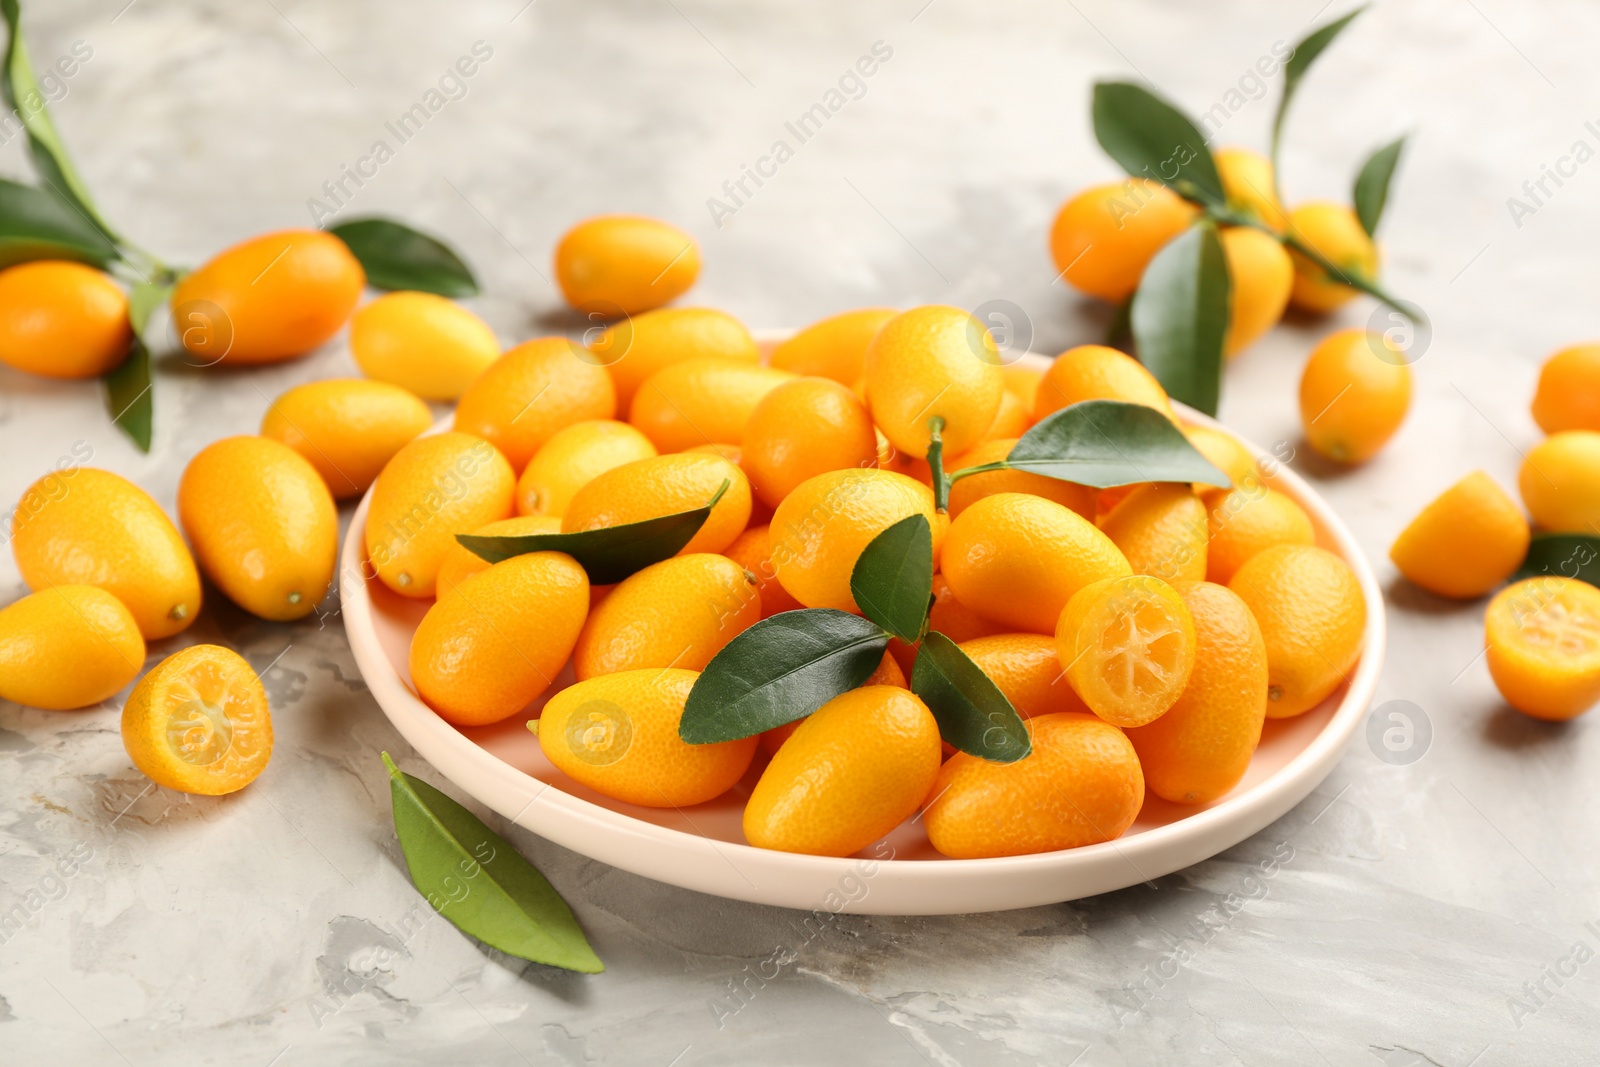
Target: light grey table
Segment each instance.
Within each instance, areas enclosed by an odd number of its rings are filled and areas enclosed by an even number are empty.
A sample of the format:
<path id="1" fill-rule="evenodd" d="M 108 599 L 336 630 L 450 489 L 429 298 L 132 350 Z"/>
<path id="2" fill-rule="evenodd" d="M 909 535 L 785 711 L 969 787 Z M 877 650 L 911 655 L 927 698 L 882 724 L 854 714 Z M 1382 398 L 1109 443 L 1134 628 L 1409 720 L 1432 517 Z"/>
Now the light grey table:
<path id="1" fill-rule="evenodd" d="M 379 750 L 446 787 L 396 736 L 363 687 L 336 616 L 280 626 L 251 619 L 214 596 L 184 640 L 230 643 L 266 673 L 279 741 L 271 767 L 241 795 L 214 801 L 155 790 L 128 765 L 112 707 L 67 715 L 0 706 L 0 907 L 27 914 L 0 942 L 0 1060 L 8 1064 L 781 1063 L 1275 1063 L 1492 1065 L 1594 1063 L 1600 980 L 1595 834 L 1600 825 L 1600 736 L 1593 722 L 1541 726 L 1503 707 L 1481 661 L 1481 605 L 1452 605 L 1390 585 L 1391 640 L 1379 700 L 1411 700 L 1431 722 L 1432 742 L 1414 764 L 1388 765 L 1360 739 L 1314 796 L 1256 838 L 1158 884 L 1058 906 L 960 919 L 840 918 L 808 940 L 796 913 L 716 900 L 622 873 L 513 830 L 510 836 L 570 900 L 610 971 L 577 977 L 490 954 L 447 925 L 426 915 L 399 864 Z M 41 66 L 83 41 L 92 51 L 53 110 L 109 217 L 171 261 L 193 263 L 246 234 L 311 223 L 310 200 L 384 139 L 395 152 L 349 199 L 347 213 L 389 211 L 450 237 L 487 283 L 477 306 L 507 342 L 571 326 L 548 279 L 552 242 L 572 220 L 600 211 L 639 210 L 682 222 L 702 240 L 706 269 L 692 300 L 730 309 L 754 326 L 795 325 L 852 305 L 1011 300 L 1027 313 L 1035 347 L 1048 353 L 1099 336 L 1106 314 L 1055 284 L 1043 237 L 1058 202 L 1081 185 L 1115 176 L 1087 129 L 1091 80 L 1142 74 L 1195 113 L 1232 100 L 1218 141 L 1263 146 L 1273 104 L 1244 79 L 1257 58 L 1306 31 L 1322 0 L 1277 4 L 1075 3 L 714 4 L 697 0 L 306 3 L 302 0 L 33 0 L 29 45 Z M 1520 453 L 1538 438 L 1526 408 L 1540 357 L 1592 335 L 1600 163 L 1583 163 L 1517 224 L 1506 203 L 1581 142 L 1600 148 L 1592 5 L 1418 0 L 1370 11 L 1311 75 L 1294 115 L 1284 180 L 1294 199 L 1341 196 L 1365 151 L 1407 130 L 1415 133 L 1385 225 L 1386 278 L 1433 317 L 1410 421 L 1377 461 L 1349 473 L 1318 464 L 1300 444 L 1294 394 L 1301 359 L 1324 330 L 1368 321 L 1371 302 L 1278 329 L 1229 369 L 1223 418 L 1261 444 L 1287 443 L 1390 579 L 1386 545 L 1423 501 L 1475 466 L 1513 485 Z M 0 374 L 0 499 L 8 501 L 73 448 L 138 481 L 169 507 L 184 462 L 214 437 L 253 430 L 269 399 L 293 384 L 355 370 L 338 342 L 304 361 L 242 374 L 159 365 L 156 450 L 143 457 L 107 425 L 97 389 Z M 708 207 L 876 42 L 893 53 L 845 106 L 731 214 Z M 480 40 L 493 56 L 403 145 L 386 128 Z M 24 169 L 16 137 L 0 148 L 4 171 Z M 7 553 L 0 595 L 22 591 Z"/>

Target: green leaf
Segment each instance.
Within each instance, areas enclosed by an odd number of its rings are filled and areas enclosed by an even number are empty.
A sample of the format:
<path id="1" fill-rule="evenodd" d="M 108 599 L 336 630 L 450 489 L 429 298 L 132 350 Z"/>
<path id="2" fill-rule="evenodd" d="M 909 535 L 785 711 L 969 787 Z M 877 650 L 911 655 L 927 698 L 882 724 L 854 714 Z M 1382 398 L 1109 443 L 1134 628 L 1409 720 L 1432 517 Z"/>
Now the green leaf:
<path id="1" fill-rule="evenodd" d="M 41 189 L 0 178 L 0 268 L 39 259 L 64 259 L 84 262 L 105 270 L 117 255 L 117 248 L 105 235 L 69 204 Z"/>
<path id="2" fill-rule="evenodd" d="M 863 684 L 879 664 L 890 639 L 875 623 L 861 617 L 833 609 L 799 609 L 774 615 L 741 632 L 711 659 L 693 686 L 680 721 L 679 736 L 689 744 L 715 743 L 752 736 L 803 717 L 839 695 Z"/>
<path id="3" fill-rule="evenodd" d="M 1197 482 L 1224 487 L 1232 485 L 1229 477 L 1209 462 L 1163 413 L 1142 405 L 1112 400 L 1089 400 L 1070 405 L 1046 417 L 1024 434 L 1005 459 L 1003 466 L 1102 489 L 1147 481 Z"/>
<path id="4" fill-rule="evenodd" d="M 1349 23 L 1365 10 L 1367 5 L 1363 4 L 1341 17 L 1317 29 L 1298 42 L 1284 67 L 1285 73 L 1283 89 L 1273 121 L 1270 154 L 1276 176 L 1283 125 L 1294 94 L 1311 65 Z"/>
<path id="5" fill-rule="evenodd" d="M 1095 84 L 1092 107 L 1095 135 L 1102 148 L 1131 175 L 1159 181 L 1185 196 L 1219 207 L 1226 204 L 1221 179 L 1202 133 L 1183 112 L 1139 85 L 1127 82 L 1103 82 Z"/>
<path id="6" fill-rule="evenodd" d="M 31 158 L 45 186 L 65 203 L 83 215 L 85 221 L 102 231 L 104 237 L 115 240 L 115 233 L 94 207 L 86 185 L 78 174 L 46 110 L 46 100 L 32 68 L 20 30 L 20 0 L 0 0 L 0 9 L 8 28 L 8 46 L 4 61 L 4 76 L 0 78 L 0 94 L 15 117 L 21 120 L 27 132 Z"/>
<path id="7" fill-rule="evenodd" d="M 1512 580 L 1551 575 L 1578 579 L 1600 587 L 1600 537 L 1581 534 L 1554 533 L 1534 535 L 1524 561 Z"/>
<path id="8" fill-rule="evenodd" d="M 1203 219 L 1161 248 L 1145 270 L 1131 304 L 1130 324 L 1139 358 L 1163 386 L 1168 395 L 1210 415 L 1216 415 L 1219 400 L 1224 341 L 1228 325 L 1230 281 L 1225 256 L 1213 222 Z"/>
<path id="9" fill-rule="evenodd" d="M 495 563 L 530 552 L 555 551 L 570 554 L 585 570 L 592 585 L 603 585 L 618 582 L 650 565 L 673 557 L 686 546 L 702 526 L 731 483 L 724 481 L 708 503 L 703 507 L 632 523 L 577 532 L 507 536 L 457 535 L 457 541 L 482 559 Z"/>
<path id="10" fill-rule="evenodd" d="M 936 718 L 942 738 L 959 750 L 995 762 L 1013 762 L 1030 754 L 1032 744 L 1024 723 L 1006 696 L 981 668 L 948 636 L 935 630 L 925 636 L 913 668 L 911 686 Z"/>
<path id="11" fill-rule="evenodd" d="M 135 333 L 127 358 L 117 367 L 103 376 L 107 409 L 114 423 L 126 433 L 144 454 L 150 451 L 153 435 L 153 392 L 150 368 L 150 353 L 142 339 Z"/>
<path id="12" fill-rule="evenodd" d="M 1353 192 L 1353 202 L 1356 213 L 1363 227 L 1369 236 L 1375 233 L 1386 204 L 1390 183 L 1406 140 L 1403 136 L 1375 151 L 1362 167 L 1356 179 Z"/>
<path id="13" fill-rule="evenodd" d="M 852 596 L 865 616 L 884 630 L 912 645 L 921 638 L 928 616 L 933 574 L 932 533 L 927 518 L 920 514 L 914 514 L 895 523 L 878 534 L 861 553 L 853 568 L 850 584 Z"/>
<path id="14" fill-rule="evenodd" d="M 399 770 L 385 751 L 381 756 L 391 778 L 391 795 L 396 831 L 413 884 L 441 915 L 463 932 L 504 953 L 539 963 L 585 973 L 599 973 L 605 969 L 589 944 L 567 904 L 541 873 L 472 813 L 434 787 Z"/>
<path id="15" fill-rule="evenodd" d="M 368 284 L 378 289 L 424 291 L 452 298 L 469 297 L 479 294 L 479 287 L 471 271 L 453 250 L 442 242 L 393 219 L 374 217 L 352 220 L 332 227 L 328 230 L 345 242 L 365 269 Z"/>

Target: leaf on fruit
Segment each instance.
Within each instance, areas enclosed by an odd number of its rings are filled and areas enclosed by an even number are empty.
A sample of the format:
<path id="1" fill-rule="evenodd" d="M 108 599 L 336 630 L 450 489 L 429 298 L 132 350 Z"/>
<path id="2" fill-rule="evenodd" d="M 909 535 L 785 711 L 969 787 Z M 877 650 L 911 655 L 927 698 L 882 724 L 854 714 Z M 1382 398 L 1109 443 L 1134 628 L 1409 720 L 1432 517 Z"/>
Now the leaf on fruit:
<path id="1" fill-rule="evenodd" d="M 878 534 L 861 553 L 853 568 L 850 584 L 853 598 L 865 616 L 884 630 L 910 644 L 919 640 L 926 625 L 932 591 L 933 547 L 931 528 L 925 516 L 914 514 L 896 522 Z"/>
<path id="2" fill-rule="evenodd" d="M 1532 539 L 1524 561 L 1512 580 L 1550 575 L 1578 579 L 1600 587 L 1600 537 L 1582 534 L 1552 533 L 1535 535 Z"/>
<path id="3" fill-rule="evenodd" d="M 890 637 L 869 619 L 834 609 L 798 609 L 771 616 L 741 632 L 711 659 L 692 687 L 680 723 L 679 736 L 690 745 L 746 738 L 806 716 L 828 701 L 863 684 L 880 663 Z"/>
<path id="4" fill-rule="evenodd" d="M 564 552 L 581 564 L 593 586 L 616 583 L 651 565 L 674 557 L 693 539 L 730 485 L 726 480 L 704 507 L 631 523 L 582 531 L 508 536 L 461 534 L 455 540 L 479 557 L 493 564 L 523 554 L 545 551 Z"/>
<path id="5" fill-rule="evenodd" d="M 395 220 L 379 217 L 352 220 L 329 228 L 329 232 L 343 240 L 364 268 L 368 284 L 378 289 L 423 291 L 453 298 L 478 295 L 479 287 L 471 271 L 456 253 L 444 243 Z"/>
<path id="6" fill-rule="evenodd" d="M 1164 246 L 1147 266 L 1131 304 L 1130 323 L 1138 356 L 1171 397 L 1214 417 L 1219 403 L 1224 341 L 1228 326 L 1230 281 L 1225 256 L 1213 222 L 1201 220 Z"/>
<path id="7" fill-rule="evenodd" d="M 1013 762 L 1030 754 L 1032 744 L 1025 724 L 1007 697 L 980 667 L 950 638 L 936 630 L 925 635 L 912 671 L 911 688 L 925 702 L 937 721 L 942 738 L 959 750 L 993 762 Z"/>
<path id="8" fill-rule="evenodd" d="M 1223 487 L 1232 486 L 1229 477 L 1208 461 L 1167 417 L 1151 407 L 1115 400 L 1092 400 L 1076 403 L 1049 415 L 1024 434 L 1005 459 L 1003 466 L 1102 489 L 1147 481 L 1197 482 Z"/>
<path id="9" fill-rule="evenodd" d="M 599 973 L 605 969 L 585 937 L 568 905 L 539 871 L 467 809 L 429 784 L 400 771 L 386 752 L 381 755 L 390 776 L 394 824 L 412 882 L 432 907 L 461 931 L 504 953 L 531 961 L 583 973 Z"/>
<path id="10" fill-rule="evenodd" d="M 1106 152 L 1132 176 L 1158 181 L 1184 196 L 1221 208 L 1226 202 L 1218 170 L 1201 131 L 1180 110 L 1141 86 L 1130 82 L 1099 82 L 1093 88 L 1092 117 L 1096 138 Z"/>
<path id="11" fill-rule="evenodd" d="M 1402 137 L 1377 150 L 1367 160 L 1358 174 L 1353 188 L 1353 204 L 1359 220 L 1369 236 L 1375 234 L 1385 208 L 1391 181 L 1406 140 Z"/>

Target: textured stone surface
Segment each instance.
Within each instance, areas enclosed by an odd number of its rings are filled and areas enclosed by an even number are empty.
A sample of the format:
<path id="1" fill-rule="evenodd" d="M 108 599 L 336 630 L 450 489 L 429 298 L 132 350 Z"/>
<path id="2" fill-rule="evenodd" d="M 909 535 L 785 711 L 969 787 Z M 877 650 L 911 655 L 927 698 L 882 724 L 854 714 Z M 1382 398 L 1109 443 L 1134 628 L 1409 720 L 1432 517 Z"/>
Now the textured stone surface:
<path id="1" fill-rule="evenodd" d="M 336 615 L 288 626 L 256 622 L 214 596 L 185 640 L 226 642 L 265 669 L 279 740 L 269 772 L 232 799 L 189 798 L 149 788 L 122 752 L 114 707 L 61 715 L 0 706 L 0 910 L 22 905 L 27 921 L 0 946 L 0 1058 L 8 1063 L 253 1064 L 1154 1063 L 1506 1064 L 1592 1062 L 1600 963 L 1585 962 L 1600 943 L 1595 847 L 1600 742 L 1593 723 L 1541 726 L 1501 706 L 1480 658 L 1481 605 L 1451 605 L 1391 584 L 1389 661 L 1378 698 L 1413 700 L 1432 719 L 1432 748 L 1412 766 L 1385 765 L 1360 738 L 1313 797 L 1253 840 L 1151 887 L 1025 912 L 943 919 L 842 918 L 808 940 L 795 913 L 704 898 L 619 872 L 515 831 L 510 835 L 572 902 L 610 969 L 603 977 L 571 976 L 488 953 L 418 907 L 394 843 L 380 748 L 442 785 L 393 732 L 360 683 Z M 1258 57 L 1303 33 L 1321 4 L 1038 3 L 716 4 L 679 0 L 341 4 L 54 0 L 29 4 L 31 51 L 42 66 L 81 40 L 94 49 L 54 111 L 109 217 L 167 259 L 191 263 L 248 233 L 310 222 L 306 200 L 383 138 L 398 149 L 349 209 L 392 211 L 451 238 L 478 268 L 489 292 L 476 304 L 506 341 L 573 326 L 547 280 L 552 241 L 576 217 L 610 209 L 660 213 L 696 231 L 708 266 L 693 297 L 763 326 L 796 324 L 850 305 L 1013 300 L 1045 352 L 1099 336 L 1106 315 L 1053 283 L 1043 238 L 1055 205 L 1077 186 L 1114 176 L 1087 130 L 1088 85 L 1095 76 L 1143 74 L 1195 112 L 1225 100 Z M 1300 446 L 1293 394 L 1302 355 L 1329 325 L 1362 325 L 1373 305 L 1279 328 L 1229 369 L 1223 417 L 1259 443 L 1287 442 L 1375 559 L 1421 502 L 1476 465 L 1508 484 L 1537 433 L 1525 409 L 1540 356 L 1591 334 L 1600 164 L 1585 163 L 1517 226 L 1505 202 L 1582 139 L 1598 148 L 1592 5 L 1418 0 L 1369 12 L 1311 76 L 1293 118 L 1284 180 L 1294 198 L 1341 196 L 1365 151 L 1406 130 L 1416 134 L 1386 221 L 1387 278 L 1433 316 L 1410 421 L 1382 457 L 1353 473 L 1328 469 Z M 0 499 L 9 500 L 77 445 L 170 505 L 185 460 L 214 437 L 253 429 L 269 399 L 293 383 L 354 371 L 338 342 L 305 361 L 244 374 L 204 372 L 160 360 L 156 451 L 143 458 L 107 426 L 97 389 L 0 374 Z M 879 40 L 894 52 L 850 102 L 719 229 L 705 206 Z M 494 54 L 414 139 L 400 146 L 385 129 L 480 39 Z M 1272 106 L 1246 84 L 1220 140 L 1263 146 Z M 25 167 L 15 138 L 0 151 L 8 174 Z M 22 589 L 6 556 L 0 595 Z"/>

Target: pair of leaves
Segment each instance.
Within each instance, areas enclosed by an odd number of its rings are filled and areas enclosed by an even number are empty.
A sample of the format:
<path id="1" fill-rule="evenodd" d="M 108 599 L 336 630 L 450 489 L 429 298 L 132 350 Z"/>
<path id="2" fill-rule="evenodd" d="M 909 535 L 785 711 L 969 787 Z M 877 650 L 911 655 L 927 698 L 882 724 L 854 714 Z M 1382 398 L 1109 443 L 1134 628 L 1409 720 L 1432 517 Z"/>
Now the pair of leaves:
<path id="1" fill-rule="evenodd" d="M 1524 561 L 1512 580 L 1550 575 L 1578 579 L 1600 587 L 1600 537 L 1584 534 L 1552 533 L 1535 535 L 1532 539 Z"/>
<path id="2" fill-rule="evenodd" d="M 617 583 L 648 566 L 673 557 L 691 541 L 731 484 L 725 480 L 705 506 L 632 523 L 575 532 L 506 536 L 480 535 L 457 535 L 457 542 L 491 564 L 530 552 L 555 551 L 569 554 L 583 567 L 592 585 Z"/>
<path id="3" fill-rule="evenodd" d="M 479 294 L 478 283 L 470 270 L 454 251 L 442 242 L 395 220 L 379 217 L 351 220 L 332 227 L 328 231 L 343 241 L 363 266 L 369 284 L 378 289 L 424 291 L 452 298 L 470 297 Z"/>
<path id="4" fill-rule="evenodd" d="M 543 875 L 505 841 L 463 806 L 430 785 L 399 770 L 386 751 L 381 756 L 390 776 L 392 806 L 396 831 L 413 884 L 436 910 L 457 928 L 496 949 L 519 958 L 584 973 L 601 973 L 605 968 L 589 944 L 567 904 Z"/>

